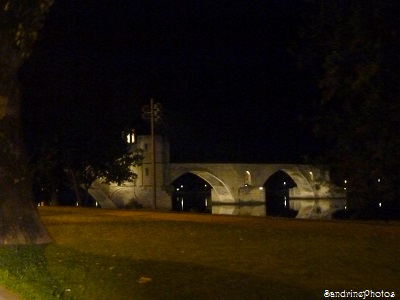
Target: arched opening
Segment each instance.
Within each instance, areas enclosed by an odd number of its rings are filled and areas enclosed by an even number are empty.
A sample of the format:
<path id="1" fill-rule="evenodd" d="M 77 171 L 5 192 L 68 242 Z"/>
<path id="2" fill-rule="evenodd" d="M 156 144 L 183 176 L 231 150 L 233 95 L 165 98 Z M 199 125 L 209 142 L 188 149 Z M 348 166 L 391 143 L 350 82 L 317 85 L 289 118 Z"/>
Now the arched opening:
<path id="1" fill-rule="evenodd" d="M 280 170 L 275 173 L 268 178 L 264 184 L 266 196 L 266 214 L 270 216 L 276 216 L 289 217 L 294 218 L 298 212 L 290 208 L 289 190 L 297 186 L 293 179 L 285 172 Z"/>
<path id="2" fill-rule="evenodd" d="M 174 189 L 172 196 L 172 209 L 175 211 L 189 211 L 209 213 L 211 212 L 211 191 L 212 187 L 209 183 L 200 177 L 192 173 L 185 173 L 172 182 Z"/>
<path id="3" fill-rule="evenodd" d="M 246 171 L 244 175 L 244 186 L 251 186 L 252 184 L 251 179 L 251 175 L 250 171 Z"/>

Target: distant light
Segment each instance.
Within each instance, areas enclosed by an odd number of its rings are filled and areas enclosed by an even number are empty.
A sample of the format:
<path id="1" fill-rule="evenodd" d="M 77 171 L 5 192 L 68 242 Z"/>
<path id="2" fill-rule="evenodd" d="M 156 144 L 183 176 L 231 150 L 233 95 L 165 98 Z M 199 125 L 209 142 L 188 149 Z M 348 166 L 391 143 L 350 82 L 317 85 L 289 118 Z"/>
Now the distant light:
<path id="1" fill-rule="evenodd" d="M 205 202 L 205 206 L 208 206 L 208 199 L 206 197 Z"/>
<path id="2" fill-rule="evenodd" d="M 179 191 L 179 188 L 176 188 L 177 191 Z"/>
<path id="3" fill-rule="evenodd" d="M 204 187 L 207 187 L 207 184 L 205 184 Z"/>
<path id="4" fill-rule="evenodd" d="M 250 175 L 250 171 L 246 171 L 247 174 Z"/>
<path id="5" fill-rule="evenodd" d="M 183 185 L 179 186 L 182 188 L 183 188 Z"/>
<path id="6" fill-rule="evenodd" d="M 376 181 L 381 182 L 381 179 L 380 178 Z"/>
<path id="7" fill-rule="evenodd" d="M 345 185 L 347 182 L 346 178 L 344 181 Z"/>
<path id="8" fill-rule="evenodd" d="M 287 201 L 285 199 L 284 204 L 286 208 L 287 206 Z"/>
<path id="9" fill-rule="evenodd" d="M 348 188 L 344 187 L 344 191 L 345 190 Z"/>
<path id="10" fill-rule="evenodd" d="M 286 182 L 283 182 L 284 185 L 286 185 Z"/>
<path id="11" fill-rule="evenodd" d="M 344 208 L 346 211 L 347 207 L 347 206 L 345 206 Z"/>
<path id="12" fill-rule="evenodd" d="M 382 203 L 380 201 L 379 206 L 380 207 L 382 207 Z"/>
<path id="13" fill-rule="evenodd" d="M 263 190 L 264 188 L 263 187 L 259 187 L 259 190 Z"/>
<path id="14" fill-rule="evenodd" d="M 249 186 L 247 185 L 249 184 L 244 184 L 245 187 Z"/>

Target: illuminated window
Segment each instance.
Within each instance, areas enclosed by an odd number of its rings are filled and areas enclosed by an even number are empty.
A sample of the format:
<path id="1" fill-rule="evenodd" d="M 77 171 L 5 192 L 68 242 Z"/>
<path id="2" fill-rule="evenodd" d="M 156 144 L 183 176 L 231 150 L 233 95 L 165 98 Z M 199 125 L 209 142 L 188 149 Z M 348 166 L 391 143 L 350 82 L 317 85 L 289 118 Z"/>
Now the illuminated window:
<path id="1" fill-rule="evenodd" d="M 135 134 L 134 130 L 128 130 L 130 131 L 126 132 L 126 141 L 128 144 L 132 144 L 135 143 Z"/>
<path id="2" fill-rule="evenodd" d="M 244 175 L 244 186 L 250 186 L 251 184 L 251 175 L 250 171 L 246 171 Z"/>

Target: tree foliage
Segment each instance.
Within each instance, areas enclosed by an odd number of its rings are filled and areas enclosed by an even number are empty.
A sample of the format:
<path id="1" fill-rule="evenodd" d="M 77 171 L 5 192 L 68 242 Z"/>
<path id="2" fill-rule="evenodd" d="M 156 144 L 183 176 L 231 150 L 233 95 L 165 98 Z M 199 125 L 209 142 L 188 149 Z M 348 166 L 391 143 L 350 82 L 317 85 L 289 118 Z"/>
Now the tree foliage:
<path id="1" fill-rule="evenodd" d="M 87 205 L 88 191 L 94 181 L 99 180 L 105 183 L 114 183 L 121 185 L 125 182 L 132 182 L 137 178 L 137 174 L 133 171 L 132 167 L 141 164 L 143 157 L 141 152 L 132 152 L 121 136 L 120 130 L 111 126 L 102 128 L 97 133 L 95 123 L 93 126 L 86 128 L 79 126 L 79 121 L 76 124 L 70 123 L 69 127 L 78 126 L 77 130 L 72 134 L 65 126 L 63 131 L 55 131 L 49 132 L 45 135 L 35 139 L 36 143 L 35 147 L 36 155 L 32 157 L 36 170 L 36 178 L 35 187 L 45 190 L 51 197 L 52 204 L 57 204 L 56 190 L 64 188 L 75 190 L 76 200 L 80 205 Z M 82 198 L 80 191 L 82 188 L 85 192 Z M 76 118 L 80 121 L 83 119 Z"/>
<path id="2" fill-rule="evenodd" d="M 400 140 L 399 136 L 400 108 L 399 102 L 400 58 L 398 51 L 400 47 L 400 32 L 397 20 L 400 10 L 400 2 L 393 0 L 341 1 L 306 1 L 309 10 L 306 14 L 307 29 L 303 33 L 303 43 L 307 52 L 305 61 L 316 70 L 321 96 L 319 115 L 316 122 L 315 132 L 326 141 L 327 148 L 326 157 L 342 180 L 347 180 L 350 205 L 359 210 L 376 212 L 382 207 L 392 211 L 399 208 L 400 195 L 398 187 L 400 183 Z"/>

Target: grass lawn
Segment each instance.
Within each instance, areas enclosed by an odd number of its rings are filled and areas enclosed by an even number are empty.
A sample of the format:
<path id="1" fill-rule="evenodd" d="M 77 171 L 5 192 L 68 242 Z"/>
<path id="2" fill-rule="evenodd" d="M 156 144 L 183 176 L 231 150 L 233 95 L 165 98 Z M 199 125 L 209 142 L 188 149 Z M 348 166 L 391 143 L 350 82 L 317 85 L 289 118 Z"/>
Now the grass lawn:
<path id="1" fill-rule="evenodd" d="M 366 290 L 395 292 L 396 298 L 400 297 L 400 223 L 324 221 L 281 219 L 176 213 L 78 208 L 40 207 L 39 211 L 43 222 L 54 241 L 51 245 L 19 248 L 13 247 L 0 249 L 0 283 L 12 288 L 28 299 L 261 299 L 323 299 L 325 291 L 362 291 Z"/>

